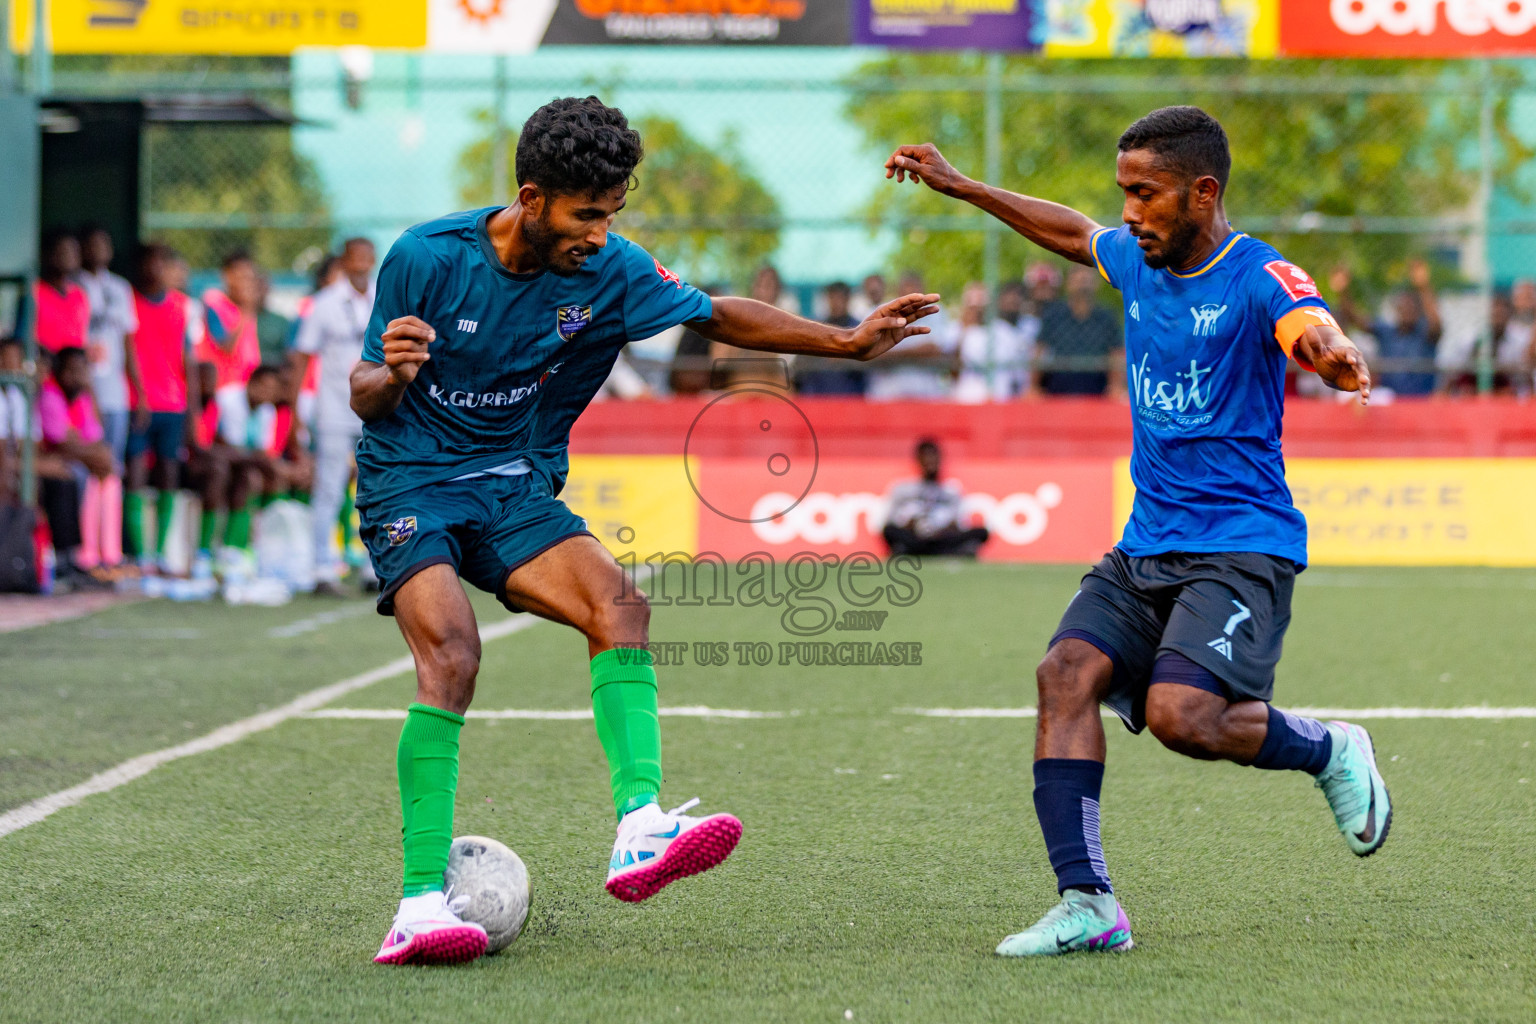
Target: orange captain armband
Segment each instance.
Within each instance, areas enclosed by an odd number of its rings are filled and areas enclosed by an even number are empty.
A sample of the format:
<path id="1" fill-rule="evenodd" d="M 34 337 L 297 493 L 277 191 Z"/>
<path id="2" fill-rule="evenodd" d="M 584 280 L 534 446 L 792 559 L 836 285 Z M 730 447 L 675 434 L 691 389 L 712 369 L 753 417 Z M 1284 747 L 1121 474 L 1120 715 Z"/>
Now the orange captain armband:
<path id="1" fill-rule="evenodd" d="M 1337 330 L 1342 330 L 1336 320 L 1329 311 L 1320 307 L 1301 307 L 1288 312 L 1277 323 L 1275 329 L 1276 340 L 1287 356 L 1294 359 L 1301 368 L 1310 371 L 1315 371 L 1315 367 L 1305 360 L 1296 349 L 1297 343 L 1308 327 L 1322 325 L 1330 326 Z"/>

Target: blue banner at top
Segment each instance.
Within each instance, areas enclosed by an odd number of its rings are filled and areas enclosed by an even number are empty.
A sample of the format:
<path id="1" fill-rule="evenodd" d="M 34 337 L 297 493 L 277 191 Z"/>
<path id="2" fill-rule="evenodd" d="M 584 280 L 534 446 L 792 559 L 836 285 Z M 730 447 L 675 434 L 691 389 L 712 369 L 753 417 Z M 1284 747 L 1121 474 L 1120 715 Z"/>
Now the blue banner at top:
<path id="1" fill-rule="evenodd" d="M 1047 26 L 1043 0 L 852 0 L 852 34 L 854 43 L 900 48 L 943 49 L 971 49 L 1017 52 L 1037 51 L 1044 45 Z"/>

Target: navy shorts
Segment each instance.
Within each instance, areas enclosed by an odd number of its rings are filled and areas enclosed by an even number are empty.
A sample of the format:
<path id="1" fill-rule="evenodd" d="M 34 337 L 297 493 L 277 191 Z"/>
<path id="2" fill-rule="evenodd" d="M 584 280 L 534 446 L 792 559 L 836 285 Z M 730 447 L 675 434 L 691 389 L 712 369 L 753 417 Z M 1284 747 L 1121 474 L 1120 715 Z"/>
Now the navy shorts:
<path id="1" fill-rule="evenodd" d="M 508 576 L 515 569 L 565 539 L 589 533 L 585 521 L 552 495 L 547 480 L 540 474 L 530 473 L 512 477 L 488 475 L 430 485 L 359 509 L 361 539 L 367 547 L 381 586 L 377 609 L 382 615 L 394 614 L 394 595 L 409 578 L 431 565 L 451 564 L 460 576 L 481 590 L 494 595 L 512 612 L 523 610 L 509 602 L 505 587 Z"/>
<path id="2" fill-rule="evenodd" d="M 1082 579 L 1080 590 L 1069 603 L 1051 643 L 1074 637 L 1093 644 L 1115 662 L 1112 686 L 1103 703 L 1117 713 L 1133 733 L 1144 729 L 1146 696 L 1159 655 L 1178 654 L 1215 679 L 1208 687 L 1231 702 L 1272 699 L 1275 670 L 1290 617 L 1290 605 L 1298 566 L 1289 560 L 1252 552 L 1176 553 L 1134 558 L 1115 547 Z M 1202 685 L 1191 673 L 1162 680 Z"/>
<path id="3" fill-rule="evenodd" d="M 153 452 L 158 462 L 174 462 L 179 460 L 185 434 L 186 414 L 182 412 L 151 412 L 148 424 L 141 430 L 131 425 L 126 446 L 126 460 L 131 461 L 148 452 Z"/>

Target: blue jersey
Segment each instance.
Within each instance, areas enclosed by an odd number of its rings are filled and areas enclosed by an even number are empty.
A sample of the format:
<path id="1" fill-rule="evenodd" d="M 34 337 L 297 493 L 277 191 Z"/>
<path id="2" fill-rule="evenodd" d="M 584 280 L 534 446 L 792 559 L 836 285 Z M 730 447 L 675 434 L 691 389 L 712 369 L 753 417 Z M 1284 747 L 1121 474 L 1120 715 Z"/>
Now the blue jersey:
<path id="1" fill-rule="evenodd" d="M 573 276 L 511 273 L 498 259 L 485 229 L 493 208 L 458 213 L 408 229 L 393 245 L 382 264 L 362 359 L 383 363 L 382 335 L 392 319 L 414 314 L 437 331 L 426 361 L 390 416 L 365 424 L 357 453 L 360 508 L 424 485 L 509 466 L 544 474 L 557 494 L 568 472 L 567 448 L 571 427 L 605 381 L 623 345 L 686 322 L 708 319 L 712 311 L 709 296 L 682 282 L 637 245 L 610 232 L 607 244 Z"/>
<path id="2" fill-rule="evenodd" d="M 1284 475 L 1281 434 L 1287 353 L 1308 322 L 1333 323 L 1312 279 L 1264 242 L 1235 232 L 1202 265 L 1183 273 L 1147 267 L 1134 237 L 1126 226 L 1101 229 L 1092 236 L 1092 254 L 1102 275 L 1123 294 L 1128 389 L 1133 410 L 1133 448 L 1130 467 L 1136 493 L 1131 516 L 1118 547 L 1134 557 L 1176 552 L 1258 552 L 1306 564 L 1306 520 L 1294 506 Z"/>

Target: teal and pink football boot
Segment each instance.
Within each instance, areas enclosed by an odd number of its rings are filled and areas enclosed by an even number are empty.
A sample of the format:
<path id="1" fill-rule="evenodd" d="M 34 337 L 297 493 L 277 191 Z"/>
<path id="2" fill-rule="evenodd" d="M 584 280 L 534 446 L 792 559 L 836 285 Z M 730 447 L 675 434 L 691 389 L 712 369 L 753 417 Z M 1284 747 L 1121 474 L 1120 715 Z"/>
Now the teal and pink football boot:
<path id="1" fill-rule="evenodd" d="M 1072 888 L 1062 893 L 1062 900 L 1029 929 L 1005 938 L 996 949 L 997 955 L 1014 957 L 1051 956 L 1080 951 L 1097 952 L 1125 952 L 1133 947 L 1129 921 L 1113 893 L 1093 895 Z"/>
<path id="2" fill-rule="evenodd" d="M 1357 725 L 1341 721 L 1327 722 L 1327 728 L 1332 737 L 1332 750 L 1327 767 L 1316 777 L 1315 785 L 1323 791 L 1334 814 L 1337 826 L 1352 851 L 1359 857 L 1370 856 L 1385 843 L 1392 821 L 1392 807 L 1387 788 L 1377 767 L 1372 741 L 1366 730 Z"/>

